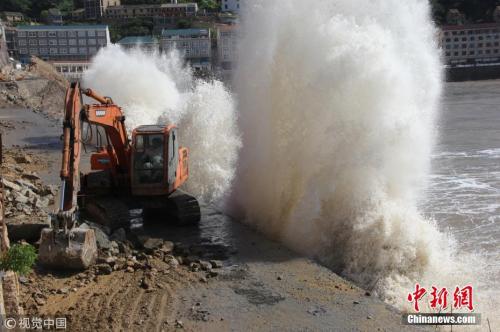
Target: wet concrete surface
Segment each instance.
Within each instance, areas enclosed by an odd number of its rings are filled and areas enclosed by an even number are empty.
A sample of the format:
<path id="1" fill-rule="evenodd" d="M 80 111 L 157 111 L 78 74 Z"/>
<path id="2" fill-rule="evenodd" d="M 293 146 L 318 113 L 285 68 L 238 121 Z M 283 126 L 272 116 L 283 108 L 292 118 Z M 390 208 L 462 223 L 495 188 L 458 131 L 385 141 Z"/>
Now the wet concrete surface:
<path id="1" fill-rule="evenodd" d="M 0 122 L 2 122 L 3 144 L 5 148 L 20 147 L 48 156 L 48 159 L 57 163 L 60 159 L 61 153 L 61 143 L 60 136 L 62 132 L 61 126 L 56 121 L 48 119 L 41 113 L 36 113 L 28 109 L 20 108 L 0 108 Z M 54 184 L 59 183 L 58 167 L 51 167 L 39 172 L 42 179 L 48 183 Z"/>
<path id="2" fill-rule="evenodd" d="M 312 260 L 290 251 L 282 245 L 268 239 L 242 223 L 237 222 L 210 206 L 203 206 L 202 217 L 199 227 L 182 228 L 171 226 L 158 220 L 152 224 L 147 222 L 144 230 L 149 236 L 171 240 L 179 246 L 188 248 L 203 260 L 222 259 L 225 267 L 206 282 L 181 289 L 178 295 L 181 299 L 178 314 L 187 330 L 220 331 L 245 331 L 249 330 L 268 331 L 286 330 L 293 331 L 411 331 L 416 329 L 401 324 L 401 313 Z"/>

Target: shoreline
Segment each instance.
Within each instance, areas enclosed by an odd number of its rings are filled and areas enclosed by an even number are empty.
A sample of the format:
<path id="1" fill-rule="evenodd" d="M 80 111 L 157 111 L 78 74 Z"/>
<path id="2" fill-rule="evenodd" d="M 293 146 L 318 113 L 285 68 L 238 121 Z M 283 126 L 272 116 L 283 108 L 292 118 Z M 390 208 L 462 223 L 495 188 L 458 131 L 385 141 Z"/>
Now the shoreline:
<path id="1" fill-rule="evenodd" d="M 139 270 L 129 273 L 125 271 L 115 271 L 108 275 L 58 274 L 52 271 L 34 270 L 21 284 L 22 300 L 28 313 L 51 314 L 61 313 L 73 316 L 70 328 L 75 331 L 85 331 L 89 326 L 105 330 L 133 329 L 147 326 L 155 330 L 176 330 L 181 326 L 186 330 L 274 330 L 278 329 L 295 330 L 361 330 L 410 331 L 422 329 L 401 325 L 401 312 L 314 261 L 291 251 L 280 244 L 269 240 L 247 226 L 235 221 L 206 206 L 203 210 L 203 219 L 198 230 L 180 230 L 159 225 L 145 231 L 152 237 L 175 242 L 176 246 L 188 248 L 201 244 L 207 253 L 223 253 L 223 266 L 213 272 L 213 277 L 207 278 L 209 274 L 202 270 L 192 271 L 191 266 L 184 263 L 175 269 L 167 269 L 152 257 L 151 262 L 158 265 L 156 276 L 157 284 L 152 291 L 144 290 L 141 283 L 150 272 Z M 26 133 L 37 139 L 29 141 L 25 148 L 50 162 L 51 170 L 38 170 L 48 184 L 57 184 L 57 160 L 59 153 L 56 142 L 51 139 L 59 136 L 59 126 L 41 125 L 43 116 L 28 109 L 2 108 L 0 112 L 0 121 L 12 123 L 15 129 L 4 129 L 4 144 L 7 149 L 26 143 Z M 95 306 L 102 306 L 102 311 L 96 316 Z M 35 302 L 39 295 L 33 294 L 42 294 L 43 301 Z M 43 137 L 51 142 L 48 146 Z"/>

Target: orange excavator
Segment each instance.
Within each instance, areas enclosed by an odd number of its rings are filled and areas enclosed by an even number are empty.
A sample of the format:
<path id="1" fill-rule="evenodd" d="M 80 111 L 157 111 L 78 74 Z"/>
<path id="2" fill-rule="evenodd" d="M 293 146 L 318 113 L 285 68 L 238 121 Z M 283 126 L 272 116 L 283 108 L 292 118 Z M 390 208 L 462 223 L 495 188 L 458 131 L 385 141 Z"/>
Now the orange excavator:
<path id="1" fill-rule="evenodd" d="M 93 264 L 97 257 L 96 237 L 92 229 L 78 227 L 78 216 L 82 214 L 112 230 L 129 225 L 129 209 L 136 208 L 142 209 L 144 215 L 161 216 L 171 222 L 182 225 L 194 225 L 200 220 L 200 208 L 196 198 L 178 189 L 187 181 L 189 175 L 188 160 L 188 149 L 179 145 L 177 128 L 173 125 L 146 125 L 135 128 L 129 138 L 122 109 L 113 102 L 111 98 L 101 96 L 90 89 L 82 89 L 78 83 L 72 83 L 66 94 L 62 141 L 63 140 L 60 201 L 58 211 L 51 216 L 52 227 L 42 231 L 39 252 L 39 261 L 45 266 L 75 269 L 84 269 Z M 91 172 L 81 174 L 80 163 L 83 156 L 85 142 L 94 142 L 97 149 L 90 157 Z M 93 104 L 83 104 L 83 94 L 97 101 Z"/>

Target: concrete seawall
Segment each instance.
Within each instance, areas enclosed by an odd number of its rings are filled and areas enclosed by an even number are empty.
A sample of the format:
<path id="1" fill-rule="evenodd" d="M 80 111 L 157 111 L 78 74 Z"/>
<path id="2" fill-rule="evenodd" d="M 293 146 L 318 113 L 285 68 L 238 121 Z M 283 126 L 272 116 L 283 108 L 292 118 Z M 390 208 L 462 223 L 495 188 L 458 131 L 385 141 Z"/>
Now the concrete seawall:
<path id="1" fill-rule="evenodd" d="M 500 79 L 500 64 L 496 64 L 489 66 L 482 66 L 460 67 L 454 67 L 446 69 L 446 81 L 451 82 L 472 81 L 479 80 Z"/>

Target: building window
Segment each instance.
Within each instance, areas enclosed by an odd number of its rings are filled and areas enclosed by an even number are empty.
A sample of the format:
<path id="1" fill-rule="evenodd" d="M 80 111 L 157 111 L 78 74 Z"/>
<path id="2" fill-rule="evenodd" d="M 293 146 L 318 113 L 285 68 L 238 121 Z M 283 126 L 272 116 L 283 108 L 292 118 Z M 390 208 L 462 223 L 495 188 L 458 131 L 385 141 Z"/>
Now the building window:
<path id="1" fill-rule="evenodd" d="M 19 50 L 20 54 L 27 54 L 28 53 L 27 48 L 20 48 Z"/>
<path id="2" fill-rule="evenodd" d="M 37 44 L 37 40 L 31 39 L 29 41 L 29 45 L 32 46 L 38 45 Z"/>
<path id="3" fill-rule="evenodd" d="M 18 31 L 17 35 L 19 36 L 17 37 L 26 37 L 26 32 L 22 31 Z"/>
<path id="4" fill-rule="evenodd" d="M 39 31 L 38 33 L 38 37 L 46 37 L 46 32 L 44 31 Z"/>
<path id="5" fill-rule="evenodd" d="M 462 48 L 466 48 L 467 46 L 467 44 L 462 44 Z"/>
<path id="6" fill-rule="evenodd" d="M 47 44 L 47 40 L 45 39 L 40 39 L 39 41 L 39 45 L 46 46 Z"/>
<path id="7" fill-rule="evenodd" d="M 54 31 L 49 31 L 48 34 L 49 37 L 56 37 L 56 32 Z"/>
<path id="8" fill-rule="evenodd" d="M 471 36 L 470 39 L 471 41 L 475 41 L 475 36 Z"/>
<path id="9" fill-rule="evenodd" d="M 67 33 L 68 37 L 76 37 L 76 32 L 74 31 L 68 31 Z"/>
<path id="10" fill-rule="evenodd" d="M 87 54 L 87 48 L 85 47 L 80 47 L 79 50 L 79 54 Z"/>
<path id="11" fill-rule="evenodd" d="M 459 54 L 459 52 L 454 52 L 454 56 L 458 56 Z"/>
<path id="12" fill-rule="evenodd" d="M 86 39 L 79 39 L 78 42 L 79 45 L 86 45 L 87 43 Z"/>
<path id="13" fill-rule="evenodd" d="M 67 48 L 59 48 L 59 53 L 62 54 L 67 54 Z"/>
<path id="14" fill-rule="evenodd" d="M 89 45 L 96 45 L 97 43 L 96 39 L 89 39 L 88 42 Z"/>
<path id="15" fill-rule="evenodd" d="M 28 32 L 28 37 L 36 37 L 37 36 L 37 32 L 33 31 L 29 31 L 31 32 Z"/>
<path id="16" fill-rule="evenodd" d="M 67 40 L 65 39 L 60 39 L 59 41 L 59 45 L 67 45 Z"/>
<path id="17" fill-rule="evenodd" d="M 34 48 L 30 48 L 30 54 L 35 55 L 39 54 L 38 53 L 38 49 Z"/>
<path id="18" fill-rule="evenodd" d="M 475 55 L 475 51 L 469 51 L 469 55 Z"/>
<path id="19" fill-rule="evenodd" d="M 90 30 L 87 32 L 89 38 L 90 37 L 95 37 L 96 33 L 95 34 L 95 30 Z"/>
<path id="20" fill-rule="evenodd" d="M 40 54 L 48 54 L 48 48 L 40 48 Z"/>
<path id="21" fill-rule="evenodd" d="M 57 48 L 50 48 L 50 54 L 57 54 Z"/>
<path id="22" fill-rule="evenodd" d="M 76 44 L 77 46 L 77 40 L 75 39 L 69 39 L 69 45 L 75 46 Z"/>
<path id="23" fill-rule="evenodd" d="M 56 46 L 57 44 L 57 40 L 53 39 L 50 39 L 49 41 L 49 45 L 52 46 Z"/>
<path id="24" fill-rule="evenodd" d="M 64 31 L 60 31 L 57 33 L 58 37 L 62 38 L 61 37 L 63 38 L 66 37 L 66 32 Z"/>
<path id="25" fill-rule="evenodd" d="M 18 45 L 21 46 L 25 46 L 27 45 L 27 41 L 22 39 L 21 39 L 18 41 Z"/>
<path id="26" fill-rule="evenodd" d="M 75 47 L 71 47 L 69 50 L 70 54 L 77 54 L 77 48 Z"/>
<path id="27" fill-rule="evenodd" d="M 106 36 L 106 32 L 104 31 L 97 31 L 97 36 L 101 37 L 105 37 Z"/>

